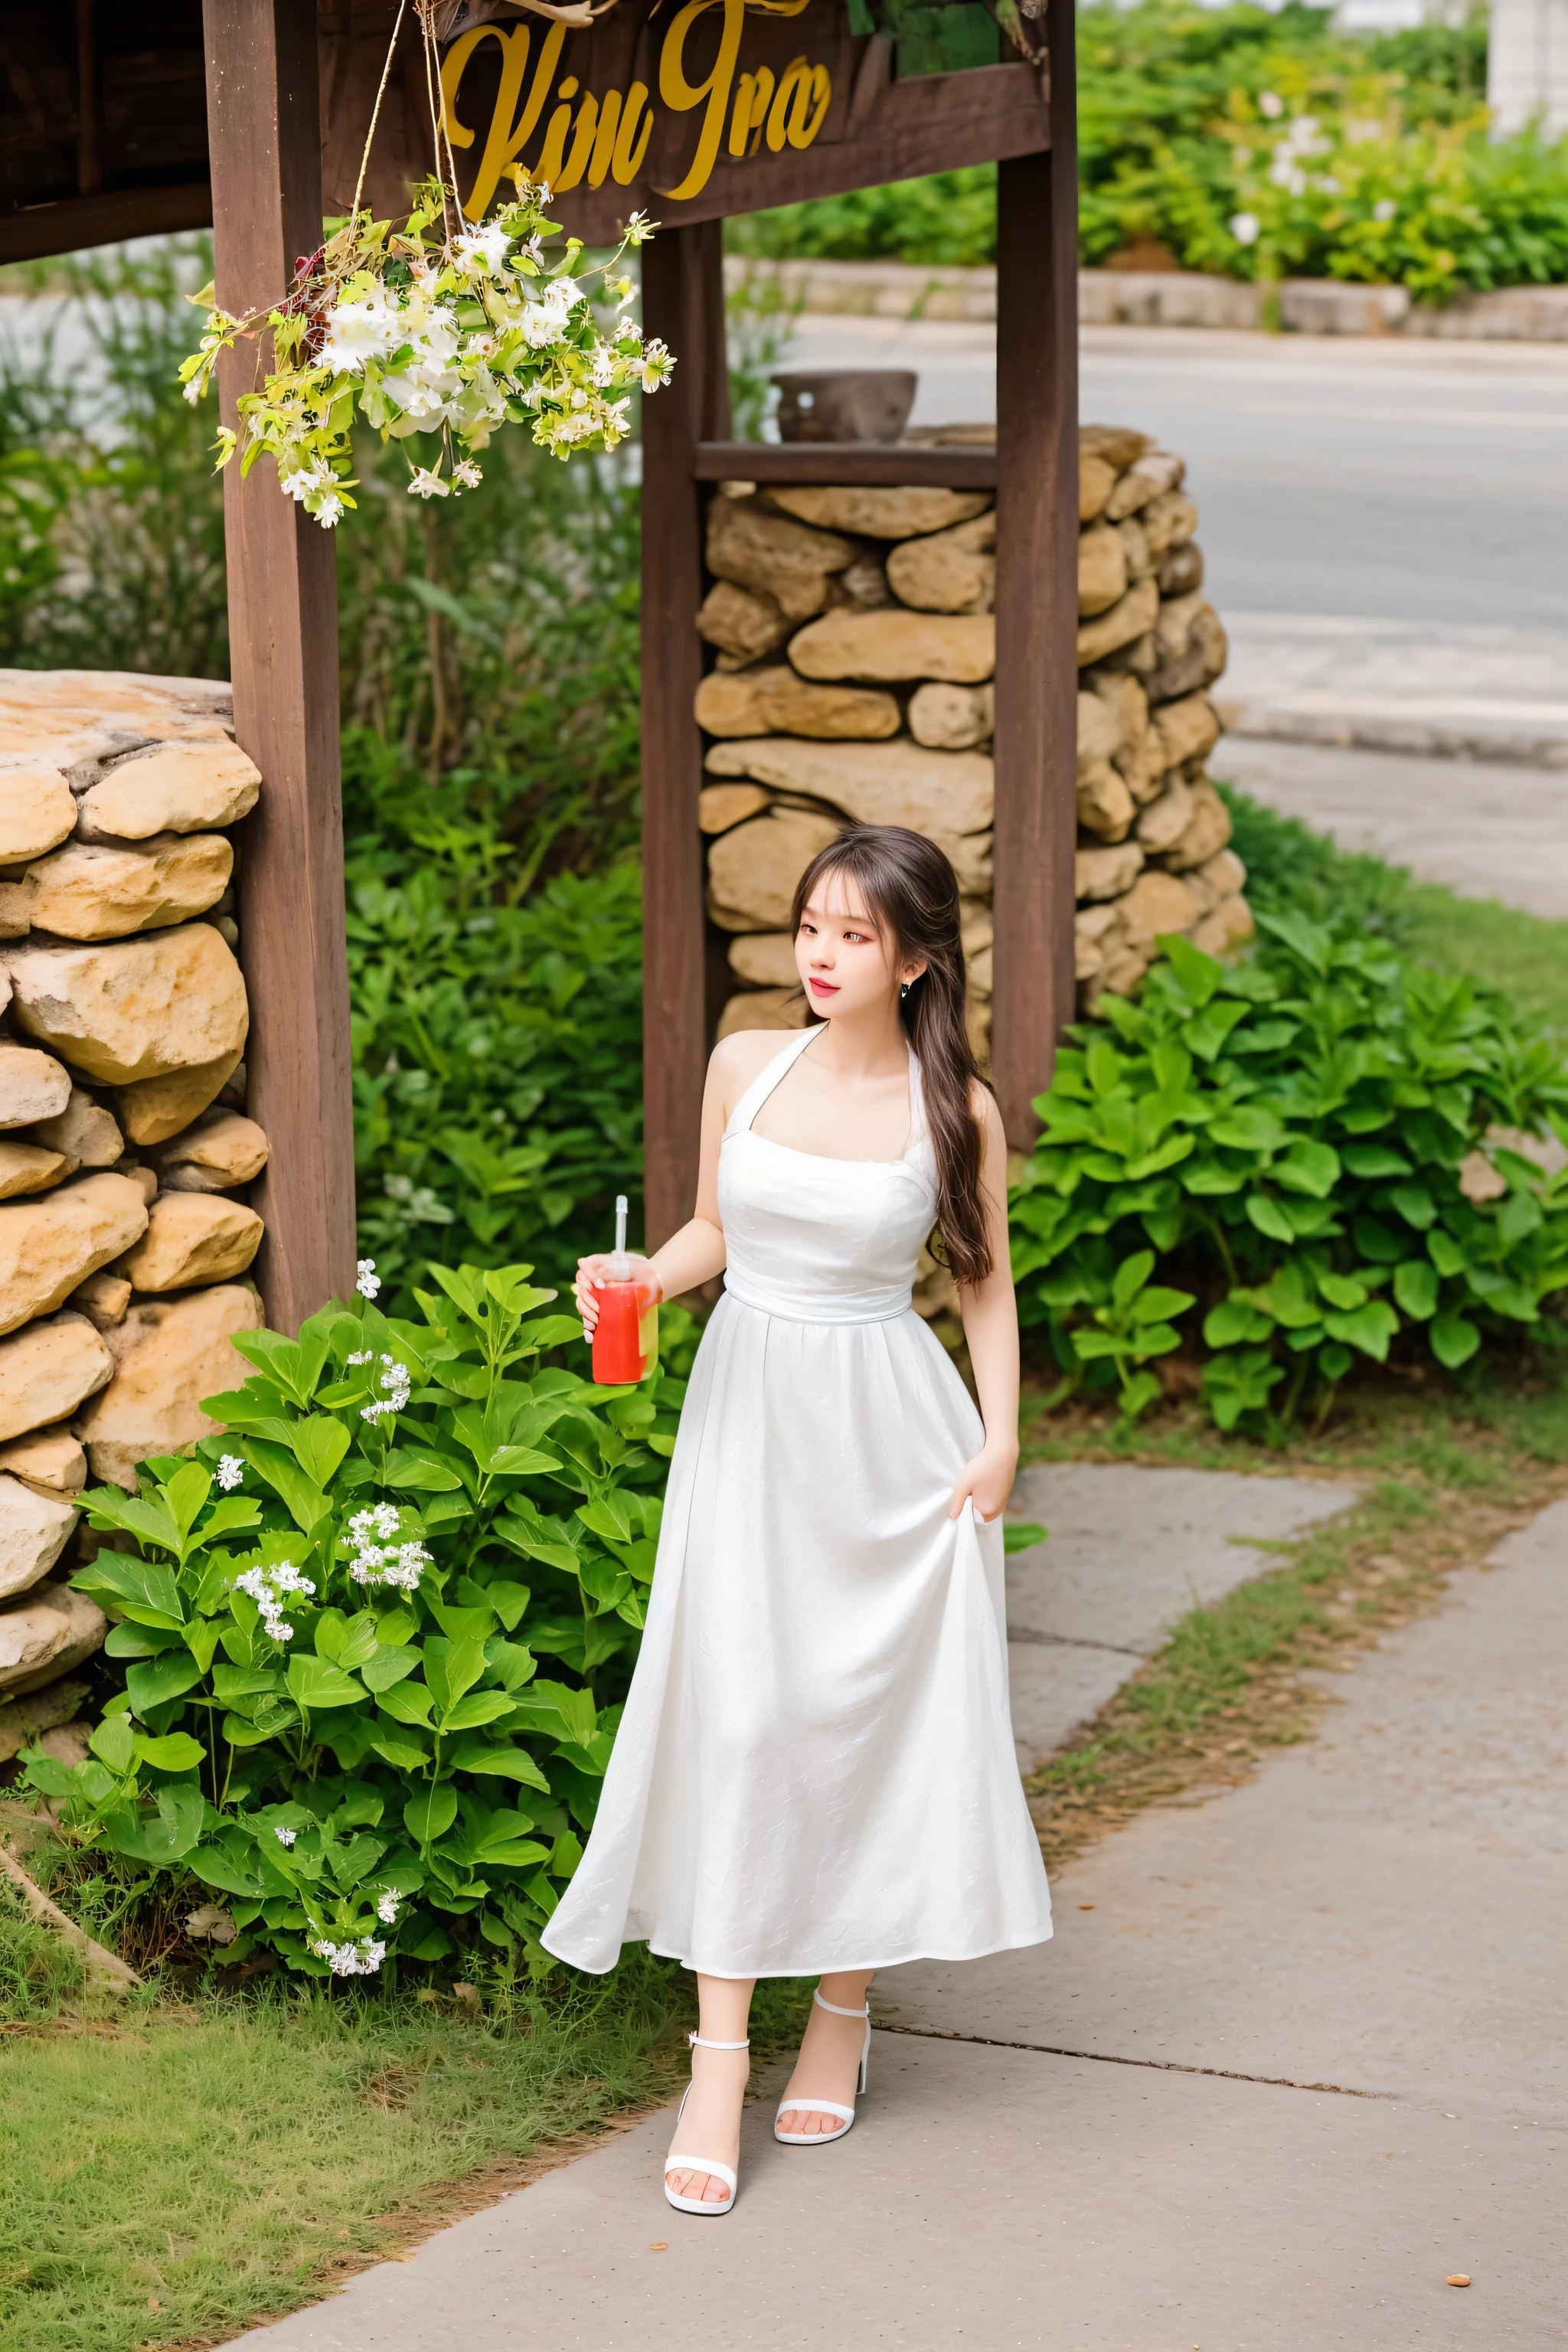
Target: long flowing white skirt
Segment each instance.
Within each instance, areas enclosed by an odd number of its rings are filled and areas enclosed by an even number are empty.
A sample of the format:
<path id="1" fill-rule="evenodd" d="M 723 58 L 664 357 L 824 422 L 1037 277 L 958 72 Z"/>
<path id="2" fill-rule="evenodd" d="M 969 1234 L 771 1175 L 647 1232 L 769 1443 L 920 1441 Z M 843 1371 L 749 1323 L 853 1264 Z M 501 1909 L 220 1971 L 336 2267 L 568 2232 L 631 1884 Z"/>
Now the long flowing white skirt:
<path id="1" fill-rule="evenodd" d="M 587 1853 L 543 1939 L 550 1950 L 584 1969 L 608 1970 L 627 1939 L 718 1976 L 792 1975 L 885 1966 L 918 1957 L 960 1959 L 1043 1940 L 1052 1933 L 1046 1877 L 1018 1776 L 1009 1720 L 1001 1525 L 947 1517 L 953 1478 L 984 1441 L 980 1416 L 938 1341 L 912 1310 L 881 1322 L 826 1324 L 784 1320 L 724 1295 L 699 1350 L 674 1455 L 647 1631 Z"/>

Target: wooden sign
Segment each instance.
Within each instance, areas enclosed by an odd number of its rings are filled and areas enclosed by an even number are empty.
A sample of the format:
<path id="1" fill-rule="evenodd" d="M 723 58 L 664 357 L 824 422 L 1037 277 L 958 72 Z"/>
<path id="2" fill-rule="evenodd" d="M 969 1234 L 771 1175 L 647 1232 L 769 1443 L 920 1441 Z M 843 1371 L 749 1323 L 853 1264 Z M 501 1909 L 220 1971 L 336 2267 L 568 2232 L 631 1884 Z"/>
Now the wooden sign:
<path id="1" fill-rule="evenodd" d="M 675 226 L 975 163 L 1036 152 L 1049 144 L 1044 72 L 1023 61 L 898 80 L 891 40 L 852 34 L 842 0 L 623 0 L 589 27 L 571 28 L 480 0 L 444 46 L 441 73 L 443 117 L 466 212 L 475 219 L 509 194 L 514 168 L 552 187 L 552 216 L 592 245 L 612 242 L 633 210 Z M 354 182 L 374 91 L 372 24 L 358 12 L 337 39 L 353 60 L 337 80 L 329 70 L 324 180 L 331 196 Z M 372 198 L 380 211 L 395 209 L 395 193 L 430 170 L 430 115 L 406 87 L 400 104 L 384 107 L 373 155 Z"/>

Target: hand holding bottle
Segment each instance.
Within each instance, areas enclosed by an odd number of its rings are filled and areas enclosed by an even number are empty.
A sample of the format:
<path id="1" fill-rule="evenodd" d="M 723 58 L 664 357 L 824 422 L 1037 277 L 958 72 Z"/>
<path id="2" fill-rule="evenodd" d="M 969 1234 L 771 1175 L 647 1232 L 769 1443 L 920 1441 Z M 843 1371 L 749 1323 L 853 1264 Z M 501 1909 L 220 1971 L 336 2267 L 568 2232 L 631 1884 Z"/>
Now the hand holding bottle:
<path id="1" fill-rule="evenodd" d="M 616 1249 L 609 1256 L 597 1255 L 580 1261 L 574 1288 L 585 1331 L 592 1338 L 594 1379 L 607 1386 L 639 1383 L 655 1369 L 658 1358 L 658 1307 L 663 1291 L 648 1260 L 626 1251 L 627 1197 L 617 1195 Z"/>

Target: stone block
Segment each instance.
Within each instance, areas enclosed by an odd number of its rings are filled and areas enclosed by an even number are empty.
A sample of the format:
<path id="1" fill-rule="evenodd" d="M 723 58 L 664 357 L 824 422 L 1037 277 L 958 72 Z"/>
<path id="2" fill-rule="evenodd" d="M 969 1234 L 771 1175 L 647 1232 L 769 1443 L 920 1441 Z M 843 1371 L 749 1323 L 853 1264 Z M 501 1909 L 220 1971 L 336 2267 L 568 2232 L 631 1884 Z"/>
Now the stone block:
<path id="1" fill-rule="evenodd" d="M 221 1192 L 253 1181 L 267 1164 L 269 1145 L 260 1125 L 237 1112 L 219 1109 L 207 1111 L 171 1140 L 153 1147 L 148 1155 L 163 1188 L 171 1192 Z"/>
<path id="2" fill-rule="evenodd" d="M 1112 845 L 1079 846 L 1075 857 L 1075 897 L 1079 901 L 1117 899 L 1129 890 L 1142 870 L 1145 852 L 1134 840 Z"/>
<path id="3" fill-rule="evenodd" d="M 1194 592 L 1203 584 L 1205 567 L 1202 551 L 1194 541 L 1190 541 L 1169 553 L 1159 566 L 1158 582 L 1163 597 L 1175 597 Z"/>
<path id="4" fill-rule="evenodd" d="M 794 987 L 763 988 L 739 992 L 727 1001 L 715 1029 L 717 1040 L 737 1032 L 752 1030 L 795 1030 L 805 1025 L 806 1003 L 796 981 Z"/>
<path id="5" fill-rule="evenodd" d="M 1117 477 L 1116 469 L 1104 458 L 1080 446 L 1079 462 L 1079 519 L 1081 527 L 1101 515 L 1115 487 Z"/>
<path id="6" fill-rule="evenodd" d="M 1116 903 L 1112 901 L 1079 908 L 1075 915 L 1075 970 L 1077 979 L 1081 982 L 1095 977 L 1103 969 L 1106 939 L 1117 924 Z"/>
<path id="7" fill-rule="evenodd" d="M 56 1564 L 78 1519 L 77 1507 L 59 1497 L 43 1495 L 0 1470 L 0 1603 L 38 1584 Z"/>
<path id="8" fill-rule="evenodd" d="M 1109 499 L 1104 513 L 1112 523 L 1146 507 L 1162 493 L 1178 488 L 1185 474 L 1184 461 L 1172 452 L 1149 448 L 1121 475 Z"/>
<path id="9" fill-rule="evenodd" d="M 264 1327 L 260 1301 L 248 1285 L 228 1284 L 174 1297 L 136 1302 L 121 1325 L 106 1336 L 114 1376 L 77 1417 L 74 1431 L 85 1446 L 94 1478 L 132 1487 L 136 1463 L 151 1455 L 183 1452 L 219 1427 L 201 1409 L 203 1400 L 235 1388 L 251 1370 L 231 1344 L 234 1334 Z"/>
<path id="10" fill-rule="evenodd" d="M 1124 751 L 1128 739 L 1128 728 L 1121 709 L 1112 698 L 1083 690 L 1080 685 L 1077 698 L 1077 765 L 1079 780 Z"/>
<path id="11" fill-rule="evenodd" d="M 84 1316 L 100 1331 L 107 1330 L 122 1322 L 131 1302 L 132 1285 L 122 1276 L 105 1270 L 91 1275 L 71 1293 L 67 1303 L 69 1308 Z"/>
<path id="12" fill-rule="evenodd" d="M 1078 548 L 1078 609 L 1080 619 L 1105 613 L 1125 596 L 1128 586 L 1128 569 L 1122 542 L 1115 530 L 1101 523 L 1090 526 L 1080 534 Z"/>
<path id="13" fill-rule="evenodd" d="M 694 713 L 698 725 L 707 732 L 719 738 L 744 737 L 769 731 L 761 709 L 759 688 L 763 680 L 790 674 L 783 665 L 724 673 L 712 670 L 702 677 L 694 698 Z"/>
<path id="14" fill-rule="evenodd" d="M 808 683 L 785 665 L 724 676 L 714 673 L 704 679 L 697 696 L 696 717 L 707 731 L 726 738 L 775 731 L 818 740 L 881 740 L 897 735 L 900 723 L 899 706 L 892 695 L 879 689 Z M 738 722 L 748 716 L 753 722 L 746 727 Z"/>
<path id="15" fill-rule="evenodd" d="M 1189 885 L 1200 885 L 1214 893 L 1216 899 L 1237 894 L 1243 890 L 1247 878 L 1247 867 L 1234 850 L 1226 847 L 1187 875 Z"/>
<path id="16" fill-rule="evenodd" d="M 698 634 L 720 648 L 722 654 L 741 663 L 752 663 L 774 649 L 788 634 L 791 625 L 773 598 L 752 592 L 728 581 L 719 581 L 704 598 L 697 614 Z"/>
<path id="17" fill-rule="evenodd" d="M 1221 730 L 1218 717 L 1206 696 L 1197 693 L 1161 705 L 1152 718 L 1167 769 L 1185 765 L 1188 761 L 1204 758 L 1218 740 Z"/>
<path id="18" fill-rule="evenodd" d="M 26 1748 L 35 1745 L 57 1727 L 68 1725 L 89 1698 L 86 1684 L 62 1681 L 31 1697 L 20 1698 L 12 1697 L 0 1704 L 0 1762 L 8 1761 Z"/>
<path id="19" fill-rule="evenodd" d="M 961 684 L 979 684 L 992 677 L 994 670 L 994 620 L 988 614 L 952 615 L 924 614 L 895 608 L 868 613 L 841 607 L 807 625 L 789 643 L 790 658 L 802 676 L 817 680 L 855 679 L 884 683 L 932 679 Z"/>
<path id="20" fill-rule="evenodd" d="M 134 1294 L 156 1295 L 230 1281 L 250 1267 L 264 1233 L 263 1221 L 255 1211 L 223 1195 L 200 1192 L 174 1191 L 159 1193 L 151 1204 L 144 1234 L 115 1268 L 131 1284 Z"/>
<path id="21" fill-rule="evenodd" d="M 232 713 L 232 690 L 226 681 L 156 677 L 139 673 L 90 670 L 8 671 L 0 672 L 0 756 L 15 762 L 37 760 L 69 767 L 85 761 L 100 761 L 165 738 L 184 740 L 221 735 Z"/>
<path id="22" fill-rule="evenodd" d="M 836 534 L 816 530 L 762 507 L 754 499 L 715 498 L 709 504 L 706 542 L 707 566 L 717 577 L 773 599 L 788 620 L 798 623 L 819 612 L 826 603 L 829 578 L 847 566 L 856 553 L 852 542 Z"/>
<path id="23" fill-rule="evenodd" d="M 978 833 L 991 824 L 994 812 L 994 764 L 988 754 L 931 751 L 906 738 L 885 743 L 816 743 L 788 737 L 767 737 L 712 746 L 706 760 L 710 772 L 746 774 L 760 784 L 827 802 L 860 823 L 898 825 L 929 835 Z"/>
<path id="24" fill-rule="evenodd" d="M 61 1679 L 100 1648 L 109 1627 L 103 1612 L 85 1594 L 64 1583 L 44 1583 L 0 1611 L 0 1692 L 17 1697 Z"/>
<path id="25" fill-rule="evenodd" d="M 72 1090 L 68 1073 L 55 1057 L 36 1048 L 18 1045 L 7 1039 L 0 1039 L 0 1129 L 13 1129 L 54 1120 L 67 1108 Z"/>
<path id="26" fill-rule="evenodd" d="M 131 1246 L 146 1229 L 147 1213 L 140 1188 L 121 1175 L 100 1173 L 78 1179 L 41 1196 L 0 1204 L 0 1334 L 16 1330 L 24 1322 L 58 1307 L 78 1284 Z"/>
<path id="27" fill-rule="evenodd" d="M 86 1459 L 80 1445 L 67 1428 L 42 1428 L 0 1445 L 0 1471 L 41 1493 L 68 1498 L 79 1495 L 86 1482 Z"/>
<path id="28" fill-rule="evenodd" d="M 910 733 L 917 743 L 933 750 L 962 751 L 976 747 L 991 740 L 994 727 L 994 690 L 992 685 L 967 687 L 931 682 L 918 688 L 910 701 L 907 716 Z"/>
<path id="29" fill-rule="evenodd" d="M 1107 462 L 1117 475 L 1121 475 L 1152 448 L 1152 437 L 1131 428 L 1087 423 L 1079 427 L 1079 452 L 1087 451 Z"/>
<path id="30" fill-rule="evenodd" d="M 113 1360 L 102 1339 L 85 1317 L 67 1312 L 31 1324 L 0 1344 L 0 1439 L 15 1438 L 62 1420 L 112 1377 Z"/>
<path id="31" fill-rule="evenodd" d="M 68 1103 L 58 1114 L 38 1121 L 34 1129 L 39 1142 L 89 1169 L 111 1169 L 125 1150 L 124 1138 L 112 1114 L 82 1088 L 70 1084 Z"/>
<path id="32" fill-rule="evenodd" d="M 84 835 L 140 841 L 163 833 L 189 834 L 235 824 L 255 805 L 262 783 L 259 772 L 246 753 L 226 737 L 217 735 L 184 741 L 164 741 L 131 754 L 98 779 L 81 797 L 79 823 Z"/>
<path id="33" fill-rule="evenodd" d="M 738 976 L 754 987 L 794 988 L 799 985 L 792 934 L 783 931 L 738 934 L 731 939 L 727 961 Z"/>
<path id="34" fill-rule="evenodd" d="M 864 610 L 885 606 L 890 600 L 885 568 L 882 562 L 873 556 L 862 554 L 836 577 L 835 585 L 847 602 Z"/>
<path id="35" fill-rule="evenodd" d="M 1198 514 L 1194 504 L 1180 492 L 1173 489 L 1161 493 L 1148 503 L 1138 519 L 1146 536 L 1153 568 L 1157 568 L 1170 553 L 1191 540 L 1197 527 Z"/>
<path id="36" fill-rule="evenodd" d="M 1174 871 L 1202 867 L 1226 846 L 1231 835 L 1231 817 L 1212 783 L 1205 777 L 1190 788 L 1191 809 L 1186 825 L 1164 853 L 1167 865 Z"/>
<path id="37" fill-rule="evenodd" d="M 70 947 L 24 947 L 11 950 L 6 960 L 17 1025 L 90 1077 L 121 1087 L 200 1066 L 242 1050 L 249 1022 L 244 980 L 233 954 L 211 924 L 196 922 L 139 938 Z"/>
<path id="38" fill-rule="evenodd" d="M 1080 622 L 1078 631 L 1078 667 L 1088 667 L 1139 639 L 1154 627 L 1160 603 L 1156 583 L 1152 578 L 1136 583 L 1118 602 L 1094 618 Z M 1120 542 L 1109 534 L 1121 560 Z"/>
<path id="39" fill-rule="evenodd" d="M 1193 819 L 1194 800 L 1191 789 L 1178 777 L 1169 782 L 1158 798 L 1143 809 L 1137 819 L 1137 836 L 1149 855 L 1163 856 L 1173 850 Z"/>
<path id="40" fill-rule="evenodd" d="M 1123 840 L 1131 828 L 1136 808 L 1128 786 L 1116 769 L 1107 761 L 1093 762 L 1086 772 L 1080 757 L 1077 782 L 1077 809 L 1079 824 L 1099 839 L 1111 844 Z"/>
<path id="41" fill-rule="evenodd" d="M 21 761 L 0 765 L 0 865 L 11 865 L 40 856 L 68 838 L 77 824 L 77 804 L 64 772 L 49 761 Z"/>
<path id="42" fill-rule="evenodd" d="M 952 867 L 963 897 L 989 895 L 994 887 L 993 835 L 989 832 L 963 835 L 934 831 L 928 836 L 940 847 Z"/>
<path id="43" fill-rule="evenodd" d="M 1190 931 L 1202 912 L 1196 895 L 1176 875 L 1148 868 L 1140 874 L 1119 908 L 1121 926 L 1131 945 L 1150 952 L 1160 936 Z"/>
<path id="44" fill-rule="evenodd" d="M 1110 527 L 1114 532 L 1122 549 L 1126 568 L 1126 576 L 1129 583 L 1152 574 L 1159 568 L 1151 551 L 1149 537 L 1142 519 L 1137 515 L 1127 518 Z"/>
<path id="45" fill-rule="evenodd" d="M 51 1189 L 76 1170 L 79 1163 L 61 1153 L 33 1144 L 5 1138 L 0 1140 L 0 1201 L 35 1194 Z"/>
<path id="46" fill-rule="evenodd" d="M 772 803 L 773 795 L 762 787 L 749 783 L 711 783 L 702 786 L 699 795 L 699 824 L 701 832 L 711 836 L 721 834 L 749 818 L 764 812 Z"/>
<path id="47" fill-rule="evenodd" d="M 180 1133 L 216 1100 L 228 1101 L 229 1082 L 240 1069 L 240 1048 L 210 1061 L 117 1089 L 115 1098 L 117 1113 L 130 1141 L 148 1148 Z"/>
<path id="48" fill-rule="evenodd" d="M 945 530 L 978 516 L 994 503 L 991 493 L 965 493 L 941 488 L 885 488 L 826 486 L 771 488 L 768 502 L 778 509 L 816 527 L 876 539 L 900 541 Z"/>
<path id="49" fill-rule="evenodd" d="M 1221 957 L 1242 945 L 1254 935 L 1256 928 L 1253 914 L 1245 898 L 1237 893 L 1224 898 L 1200 919 L 1191 933 L 1194 944 L 1211 956 Z"/>
<path id="50" fill-rule="evenodd" d="M 905 605 L 920 610 L 952 614 L 990 612 L 994 604 L 996 516 L 993 509 L 955 528 L 897 544 L 887 557 L 886 574 L 889 586 Z"/>
<path id="51" fill-rule="evenodd" d="M 780 930 L 789 929 L 795 885 L 810 860 L 839 834 L 841 827 L 832 818 L 805 810 L 774 810 L 727 832 L 714 843 L 709 856 L 709 879 L 713 919 L 723 929 Z"/>
<path id="52" fill-rule="evenodd" d="M 233 866 L 233 846 L 222 834 L 183 835 L 170 832 L 134 846 L 96 845 L 75 840 L 30 866 L 27 882 L 31 926 L 76 940 L 93 941 L 114 939 L 184 921 L 214 906 L 227 887 Z"/>
<path id="53" fill-rule="evenodd" d="M 1222 625 L 1212 607 L 1196 593 L 1162 601 L 1153 625 L 1158 657 L 1157 667 L 1147 681 L 1151 702 L 1163 703 L 1206 688 L 1223 672 L 1227 654 L 1227 641 Z"/>

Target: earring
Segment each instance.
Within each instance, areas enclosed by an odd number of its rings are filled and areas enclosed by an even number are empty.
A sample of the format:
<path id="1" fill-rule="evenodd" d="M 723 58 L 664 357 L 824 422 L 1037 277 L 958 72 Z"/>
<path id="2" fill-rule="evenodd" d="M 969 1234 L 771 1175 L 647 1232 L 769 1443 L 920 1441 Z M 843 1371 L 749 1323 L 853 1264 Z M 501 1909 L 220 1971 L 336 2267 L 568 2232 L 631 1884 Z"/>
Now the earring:
<path id="1" fill-rule="evenodd" d="M 905 982 L 900 984 L 900 1002 L 907 1000 L 910 994 L 911 983 Z"/>

